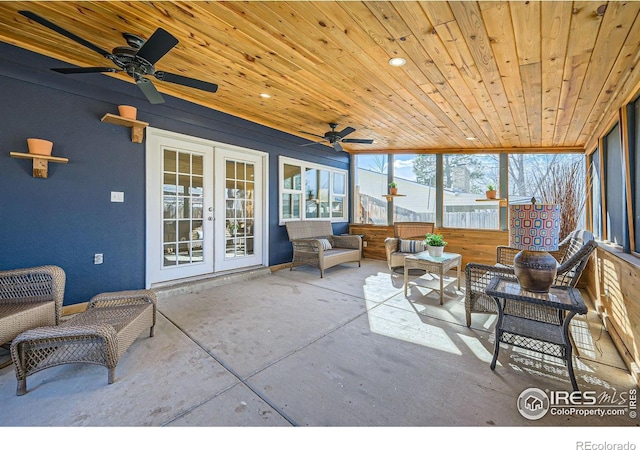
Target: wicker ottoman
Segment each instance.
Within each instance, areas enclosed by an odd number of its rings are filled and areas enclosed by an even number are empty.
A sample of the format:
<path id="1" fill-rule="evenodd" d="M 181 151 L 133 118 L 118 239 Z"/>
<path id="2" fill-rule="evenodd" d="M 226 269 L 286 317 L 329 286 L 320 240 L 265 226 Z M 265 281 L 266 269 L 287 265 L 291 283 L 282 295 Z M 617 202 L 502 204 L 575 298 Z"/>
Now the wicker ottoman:
<path id="1" fill-rule="evenodd" d="M 145 328 L 150 328 L 150 337 L 153 336 L 156 317 L 156 294 L 150 290 L 133 290 L 98 294 L 90 300 L 86 310 L 60 325 L 35 328 L 22 333 L 13 340 L 10 348 L 11 356 L 15 366 L 17 382 L 17 395 L 24 395 L 27 391 L 26 380 L 27 376 L 50 367 L 72 363 L 89 363 L 103 365 L 108 368 L 108 384 L 114 383 L 115 369 L 119 359 Z"/>

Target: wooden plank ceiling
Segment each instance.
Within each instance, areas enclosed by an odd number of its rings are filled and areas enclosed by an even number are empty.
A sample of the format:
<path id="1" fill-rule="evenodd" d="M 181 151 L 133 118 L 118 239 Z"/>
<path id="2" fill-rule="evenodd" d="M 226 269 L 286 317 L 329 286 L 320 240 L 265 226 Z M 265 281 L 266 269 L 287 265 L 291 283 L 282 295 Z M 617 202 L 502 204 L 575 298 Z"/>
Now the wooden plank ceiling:
<path id="1" fill-rule="evenodd" d="M 113 63 L 87 48 L 17 13 L 27 9 L 109 51 L 124 44 L 123 31 L 147 38 L 160 26 L 178 38 L 179 44 L 158 61 L 155 68 L 219 84 L 215 94 L 152 79 L 159 91 L 308 139 L 306 132 L 323 135 L 331 122 L 357 129 L 348 138 L 373 138 L 372 145 L 344 144 L 346 151 L 419 151 L 428 150 L 477 151 L 485 149 L 585 150 L 616 117 L 617 109 L 638 90 L 640 70 L 634 70 L 640 57 L 640 2 L 577 2 L 562 1 L 472 2 L 267 1 L 233 2 L 43 2 L 0 2 L 0 40 L 79 66 L 108 66 Z M 388 59 L 399 56 L 408 61 L 403 67 L 391 67 Z M 125 74 L 58 75 L 82 77 L 116 76 L 131 81 Z"/>

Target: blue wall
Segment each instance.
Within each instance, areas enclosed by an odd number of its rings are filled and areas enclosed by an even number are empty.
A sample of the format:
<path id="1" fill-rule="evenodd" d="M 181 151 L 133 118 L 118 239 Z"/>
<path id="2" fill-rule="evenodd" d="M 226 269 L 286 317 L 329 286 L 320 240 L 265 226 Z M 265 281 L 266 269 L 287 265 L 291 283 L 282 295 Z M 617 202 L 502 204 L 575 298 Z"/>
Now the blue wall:
<path id="1" fill-rule="evenodd" d="M 65 67 L 65 63 L 5 44 L 0 43 L 0 193 L 0 270 L 51 264 L 62 266 L 67 276 L 65 305 L 84 302 L 99 292 L 144 288 L 145 281 L 145 146 L 131 142 L 129 129 L 100 122 L 100 118 L 107 112 L 116 113 L 118 104 L 129 104 L 138 107 L 138 118 L 158 128 L 270 153 L 269 180 L 269 265 L 279 264 L 291 261 L 291 247 L 284 227 L 278 225 L 278 156 L 282 155 L 349 170 L 349 156 L 321 145 L 301 146 L 306 140 L 165 95 L 165 105 L 150 105 L 135 85 L 100 74 L 63 75 L 50 71 L 50 67 Z M 53 155 L 68 158 L 69 164 L 49 164 L 49 178 L 32 178 L 32 160 L 10 158 L 9 152 L 27 152 L 26 140 L 30 136 L 54 141 Z M 125 191 L 125 203 L 110 203 L 110 191 Z M 104 264 L 93 265 L 94 253 L 105 253 Z M 333 225 L 336 233 L 347 232 L 345 223 Z"/>

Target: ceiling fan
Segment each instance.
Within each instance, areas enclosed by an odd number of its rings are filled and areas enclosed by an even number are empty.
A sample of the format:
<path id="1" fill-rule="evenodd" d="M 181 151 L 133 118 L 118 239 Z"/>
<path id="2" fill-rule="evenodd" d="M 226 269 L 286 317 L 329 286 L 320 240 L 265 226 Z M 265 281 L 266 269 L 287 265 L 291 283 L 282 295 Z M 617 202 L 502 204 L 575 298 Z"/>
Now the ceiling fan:
<path id="1" fill-rule="evenodd" d="M 100 67 L 56 68 L 50 69 L 56 72 L 66 74 L 124 72 L 131 76 L 150 103 L 155 104 L 164 103 L 164 99 L 147 76 L 152 76 L 159 80 L 214 93 L 219 89 L 217 84 L 207 82 L 163 71 L 156 71 L 155 64 L 179 42 L 173 35 L 161 28 L 157 29 L 148 40 L 130 33 L 121 33 L 129 46 L 114 47 L 111 53 L 30 11 L 17 11 L 22 15 L 62 35 L 75 41 L 112 61 L 118 67 Z"/>
<path id="2" fill-rule="evenodd" d="M 372 144 L 374 139 L 345 139 L 346 136 L 357 130 L 351 127 L 347 127 L 340 131 L 336 131 L 337 123 L 328 123 L 332 130 L 327 132 L 322 136 L 316 134 L 302 131 L 303 133 L 318 137 L 321 141 L 308 144 L 303 144 L 303 146 L 324 142 L 329 142 L 333 147 L 335 151 L 344 151 L 340 143 Z"/>

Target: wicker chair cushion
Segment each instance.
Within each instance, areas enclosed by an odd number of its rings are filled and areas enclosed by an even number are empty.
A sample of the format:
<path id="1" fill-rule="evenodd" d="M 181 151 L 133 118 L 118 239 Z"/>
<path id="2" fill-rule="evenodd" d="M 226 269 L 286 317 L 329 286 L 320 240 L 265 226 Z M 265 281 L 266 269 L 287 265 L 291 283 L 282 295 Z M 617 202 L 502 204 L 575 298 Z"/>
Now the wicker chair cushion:
<path id="1" fill-rule="evenodd" d="M 399 251 L 405 253 L 416 253 L 424 251 L 426 249 L 424 241 L 420 240 L 413 240 L 399 239 L 399 243 L 398 248 Z"/>
<path id="2" fill-rule="evenodd" d="M 323 250 L 331 250 L 332 248 L 332 244 L 330 240 L 328 239 L 318 239 Z"/>

